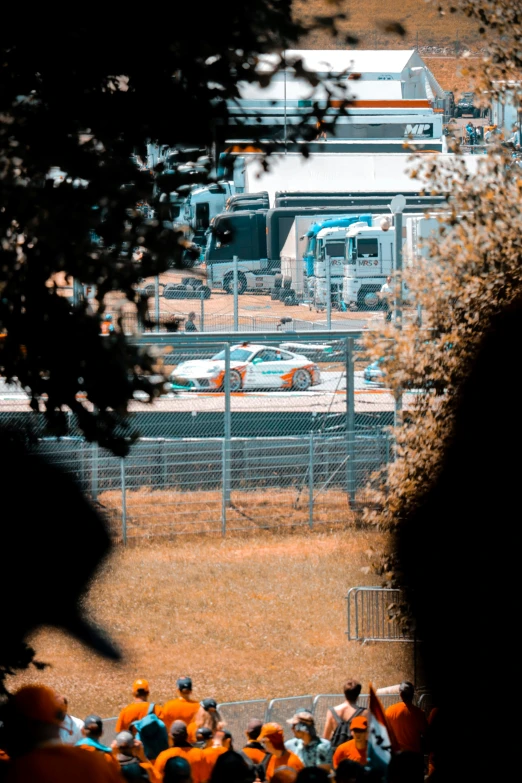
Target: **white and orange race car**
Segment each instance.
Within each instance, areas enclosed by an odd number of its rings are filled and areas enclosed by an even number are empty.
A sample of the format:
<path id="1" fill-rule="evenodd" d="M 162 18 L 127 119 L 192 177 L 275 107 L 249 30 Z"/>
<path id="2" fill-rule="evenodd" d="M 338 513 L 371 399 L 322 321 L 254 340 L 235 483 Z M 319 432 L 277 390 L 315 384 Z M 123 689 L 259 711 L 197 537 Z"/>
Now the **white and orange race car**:
<path id="1" fill-rule="evenodd" d="M 320 383 L 320 374 L 318 366 L 305 356 L 275 347 L 246 343 L 230 346 L 230 391 L 235 392 L 245 389 L 282 389 L 304 391 L 311 386 Z M 225 352 L 222 351 L 210 359 L 184 361 L 177 366 L 170 375 L 172 390 L 218 391 L 224 389 L 225 361 Z"/>

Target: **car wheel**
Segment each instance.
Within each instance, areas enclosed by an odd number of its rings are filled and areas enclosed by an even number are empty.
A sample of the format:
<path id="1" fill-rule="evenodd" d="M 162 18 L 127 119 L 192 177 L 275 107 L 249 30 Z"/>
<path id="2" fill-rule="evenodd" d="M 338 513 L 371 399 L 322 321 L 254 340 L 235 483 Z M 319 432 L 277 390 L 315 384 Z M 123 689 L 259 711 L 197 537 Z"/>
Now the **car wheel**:
<path id="1" fill-rule="evenodd" d="M 205 299 L 209 299 L 211 295 L 211 288 L 208 286 L 203 286 L 198 290 L 203 291 L 203 298 Z"/>
<path id="2" fill-rule="evenodd" d="M 292 388 L 299 391 L 307 390 L 312 384 L 312 379 L 310 374 L 307 370 L 303 369 L 299 369 L 294 372 L 292 382 Z"/>
<path id="3" fill-rule="evenodd" d="M 242 386 L 242 381 L 241 376 L 239 372 L 235 370 L 230 370 L 230 392 L 237 392 L 241 390 Z"/>

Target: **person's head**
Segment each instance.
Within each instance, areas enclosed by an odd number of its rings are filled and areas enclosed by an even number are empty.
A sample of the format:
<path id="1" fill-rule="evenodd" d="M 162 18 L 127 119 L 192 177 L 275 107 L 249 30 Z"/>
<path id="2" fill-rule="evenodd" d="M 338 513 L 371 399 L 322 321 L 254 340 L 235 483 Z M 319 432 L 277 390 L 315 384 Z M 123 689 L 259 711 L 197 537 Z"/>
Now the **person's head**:
<path id="1" fill-rule="evenodd" d="M 27 685 L 20 688 L 14 693 L 11 701 L 8 706 L 8 722 L 7 741 L 10 746 L 6 749 L 11 756 L 26 751 L 36 743 L 57 739 L 59 735 L 60 727 L 65 716 L 63 701 L 52 688 L 42 685 Z"/>
<path id="2" fill-rule="evenodd" d="M 392 280 L 391 276 L 389 276 L 386 278 L 386 282 L 389 284 L 390 284 Z"/>
<path id="3" fill-rule="evenodd" d="M 213 769 L 210 779 L 210 783 L 254 783 L 255 777 L 255 773 L 252 766 L 248 764 L 242 755 L 233 750 L 229 750 L 219 756 Z"/>
<path id="4" fill-rule="evenodd" d="M 317 736 L 314 719 L 312 713 L 306 709 L 298 712 L 290 719 L 287 722 L 291 727 L 294 734 L 298 739 L 302 739 L 306 743 Z"/>
<path id="5" fill-rule="evenodd" d="M 214 738 L 214 743 L 222 746 L 228 749 L 228 750 L 233 749 L 232 742 L 232 735 L 230 731 L 226 729 L 220 729 L 215 733 Z"/>
<path id="6" fill-rule="evenodd" d="M 194 320 L 196 317 L 196 312 L 192 311 L 190 312 L 189 312 L 188 316 L 190 320 Z"/>
<path id="7" fill-rule="evenodd" d="M 362 687 L 360 683 L 353 679 L 350 679 L 344 683 L 343 689 L 345 697 L 348 702 L 355 702 L 360 694 Z M 392 280 L 389 277 L 388 280 Z"/>
<path id="8" fill-rule="evenodd" d="M 192 692 L 192 682 L 191 678 L 187 676 L 184 676 L 177 679 L 177 688 L 179 693 L 186 698 L 190 696 Z"/>
<path id="9" fill-rule="evenodd" d="M 207 747 L 211 745 L 213 737 L 213 733 L 211 729 L 207 727 L 201 727 L 196 730 L 196 743 L 201 747 Z"/>
<path id="10" fill-rule="evenodd" d="M 85 718 L 84 725 L 82 732 L 85 737 L 97 740 L 102 736 L 103 732 L 103 721 L 101 717 L 97 715 L 91 714 Z"/>
<path id="11" fill-rule="evenodd" d="M 150 689 L 148 681 L 143 678 L 141 678 L 134 681 L 132 688 L 133 694 L 136 700 L 147 701 L 149 695 Z"/>
<path id="12" fill-rule="evenodd" d="M 352 717 L 350 724 L 350 730 L 357 747 L 362 748 L 366 747 L 368 735 L 368 721 L 366 717 L 361 716 Z"/>
<path id="13" fill-rule="evenodd" d="M 264 724 L 258 737 L 258 741 L 262 743 L 268 752 L 274 754 L 280 754 L 284 749 L 284 733 L 282 727 L 278 724 L 272 722 Z"/>
<path id="14" fill-rule="evenodd" d="M 318 766 L 312 766 L 301 769 L 298 773 L 296 779 L 296 783 L 330 783 L 330 776 L 327 770 Z"/>
<path id="15" fill-rule="evenodd" d="M 136 751 L 136 746 L 134 737 L 130 731 L 121 731 L 116 736 L 114 742 L 118 754 L 124 756 L 132 756 Z"/>
<path id="16" fill-rule="evenodd" d="M 180 756 L 176 756 L 167 760 L 164 770 L 163 783 L 192 783 L 192 778 L 191 767 L 188 761 Z"/>
<path id="17" fill-rule="evenodd" d="M 256 719 L 251 719 L 248 724 L 246 730 L 246 735 L 249 740 L 253 741 L 257 740 L 261 731 L 263 725 L 263 721 Z"/>
<path id="18" fill-rule="evenodd" d="M 365 771 L 362 765 L 355 761 L 350 759 L 343 759 L 339 764 L 335 772 L 335 779 L 336 783 L 362 783 L 365 776 Z"/>
<path id="19" fill-rule="evenodd" d="M 399 687 L 399 693 L 400 697 L 405 704 L 412 704 L 414 696 L 414 686 L 411 682 L 407 681 L 403 681 Z"/>
<path id="20" fill-rule="evenodd" d="M 187 745 L 187 726 L 185 722 L 180 720 L 175 720 L 171 725 L 169 731 L 172 741 L 172 742 L 175 747 L 182 747 Z"/>

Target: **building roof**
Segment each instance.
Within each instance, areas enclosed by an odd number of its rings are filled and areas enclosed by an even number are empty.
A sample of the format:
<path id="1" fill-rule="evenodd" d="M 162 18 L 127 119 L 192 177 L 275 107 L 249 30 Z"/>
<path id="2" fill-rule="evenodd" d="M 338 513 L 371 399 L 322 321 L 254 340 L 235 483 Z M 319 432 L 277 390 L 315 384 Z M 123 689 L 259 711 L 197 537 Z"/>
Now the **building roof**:
<path id="1" fill-rule="evenodd" d="M 414 60 L 417 65 L 420 57 L 415 49 L 383 50 L 358 50 L 286 50 L 284 54 L 288 62 L 301 59 L 305 68 L 320 73 L 342 73 L 347 70 L 363 74 L 370 74 L 387 73 L 398 76 L 407 68 L 410 60 Z M 265 65 L 267 69 L 279 62 L 279 55 L 271 54 L 260 57 L 260 62 Z"/>

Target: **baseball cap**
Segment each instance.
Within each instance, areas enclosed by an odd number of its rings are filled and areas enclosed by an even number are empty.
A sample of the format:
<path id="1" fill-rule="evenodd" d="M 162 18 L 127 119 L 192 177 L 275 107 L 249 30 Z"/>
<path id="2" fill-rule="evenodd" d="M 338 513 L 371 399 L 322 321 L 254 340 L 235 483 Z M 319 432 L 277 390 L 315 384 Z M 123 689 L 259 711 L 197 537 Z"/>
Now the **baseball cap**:
<path id="1" fill-rule="evenodd" d="M 28 685 L 22 687 L 16 691 L 13 697 L 13 703 L 17 712 L 26 719 L 48 723 L 57 725 L 61 725 L 64 717 L 64 712 L 63 707 L 60 703 L 59 698 L 52 688 L 42 685 Z"/>
<path id="2" fill-rule="evenodd" d="M 368 727 L 368 721 L 366 717 L 361 716 L 357 716 L 351 719 L 350 725 L 350 729 L 366 730 Z"/>
<path id="3" fill-rule="evenodd" d="M 150 690 L 149 684 L 147 680 L 145 679 L 137 679 L 133 684 L 132 689 L 134 694 L 141 690 L 145 691 L 148 693 Z"/>
<path id="4" fill-rule="evenodd" d="M 174 720 L 170 727 L 170 735 L 179 735 L 187 733 L 187 726 L 185 722 L 181 720 Z"/>
<path id="5" fill-rule="evenodd" d="M 289 725 L 295 725 L 299 723 L 304 723 L 313 727 L 314 723 L 314 719 L 312 713 L 307 710 L 303 710 L 298 712 L 290 719 L 286 721 Z"/>
<path id="6" fill-rule="evenodd" d="M 265 738 L 269 738 L 273 736 L 284 736 L 284 732 L 282 727 L 276 723 L 267 723 L 262 726 L 261 731 L 257 740 L 261 740 Z"/>
<path id="7" fill-rule="evenodd" d="M 203 727 L 199 727 L 196 731 L 196 737 L 200 737 L 202 739 L 209 739 L 213 737 L 213 733 L 211 729 L 207 727 L 201 726 Z"/>
<path id="8" fill-rule="evenodd" d="M 102 732 L 103 728 L 103 721 L 101 717 L 97 715 L 91 714 L 85 718 L 84 723 L 86 729 L 94 728 L 95 727 Z"/>
<path id="9" fill-rule="evenodd" d="M 206 698 L 201 701 L 200 704 L 206 711 L 217 708 L 217 703 L 214 699 L 210 698 Z"/>
<path id="10" fill-rule="evenodd" d="M 190 677 L 180 677 L 177 681 L 177 688 L 180 690 L 192 690 L 192 681 Z"/>

